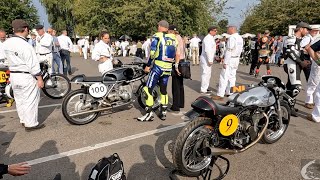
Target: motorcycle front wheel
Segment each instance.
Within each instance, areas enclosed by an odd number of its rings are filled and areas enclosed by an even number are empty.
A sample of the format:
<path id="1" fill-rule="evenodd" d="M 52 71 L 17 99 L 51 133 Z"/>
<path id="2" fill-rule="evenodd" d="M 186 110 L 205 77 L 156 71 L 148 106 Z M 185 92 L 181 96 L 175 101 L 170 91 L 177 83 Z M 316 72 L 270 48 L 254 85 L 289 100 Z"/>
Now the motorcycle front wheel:
<path id="1" fill-rule="evenodd" d="M 73 91 L 66 96 L 63 101 L 62 106 L 62 111 L 63 115 L 69 123 L 77 125 L 82 125 L 87 124 L 97 119 L 100 114 L 100 112 L 87 113 L 86 114 L 78 115 L 74 116 L 74 114 L 80 113 L 96 109 L 98 108 L 98 106 L 95 102 L 93 97 L 89 94 L 87 94 L 85 89 L 80 89 Z"/>
<path id="2" fill-rule="evenodd" d="M 290 113 L 290 108 L 286 103 L 282 102 L 281 101 L 280 107 L 282 111 L 282 121 L 285 122 L 281 127 L 279 123 L 279 118 L 277 114 L 272 114 L 269 118 L 269 124 L 261 140 L 263 141 L 261 142 L 268 144 L 272 144 L 278 141 L 285 133 L 289 125 L 290 120 L 290 116 L 291 112 Z"/>
<path id="3" fill-rule="evenodd" d="M 45 79 L 44 84 L 44 88 L 42 89 L 45 95 L 53 99 L 60 99 L 64 97 L 70 92 L 71 88 L 70 80 L 64 75 L 58 74 L 51 74 L 49 78 Z"/>
<path id="4" fill-rule="evenodd" d="M 209 166 L 212 159 L 212 155 L 207 153 L 207 148 L 210 147 L 212 127 L 212 119 L 208 118 L 199 117 L 185 126 L 179 134 L 176 140 L 173 153 L 173 162 L 176 168 L 184 174 L 188 176 L 195 177 L 200 176 L 202 171 Z"/>

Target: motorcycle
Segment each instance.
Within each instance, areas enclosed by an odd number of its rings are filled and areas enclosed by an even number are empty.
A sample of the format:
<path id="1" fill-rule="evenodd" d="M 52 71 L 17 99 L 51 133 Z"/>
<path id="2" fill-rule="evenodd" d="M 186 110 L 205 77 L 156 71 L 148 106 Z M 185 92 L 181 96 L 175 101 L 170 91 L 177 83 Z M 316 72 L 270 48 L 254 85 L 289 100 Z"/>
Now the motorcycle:
<path id="1" fill-rule="evenodd" d="M 48 63 L 46 62 L 42 62 L 40 63 L 41 75 L 42 77 L 44 82 L 44 86 L 42 89 L 43 93 L 50 98 L 55 99 L 60 99 L 70 92 L 71 88 L 70 81 L 66 76 L 59 74 L 49 74 L 48 71 Z M 5 66 L 5 67 L 0 68 L 0 74 L 1 78 L 0 83 L 0 89 L 1 95 L 0 99 L 4 99 L 2 98 L 8 99 L 7 107 L 13 106 L 12 105 L 14 97 L 12 87 L 9 80 L 10 74 L 9 68 Z"/>
<path id="2" fill-rule="evenodd" d="M 262 81 L 258 86 L 250 88 L 244 91 L 231 95 L 226 104 L 221 105 L 213 101 L 211 98 L 202 96 L 196 99 L 191 105 L 193 109 L 187 113 L 191 121 L 180 132 L 176 140 L 173 153 L 173 161 L 176 168 L 187 176 L 199 176 L 203 170 L 207 169 L 211 162 L 216 160 L 218 156 L 229 154 L 234 154 L 246 151 L 260 141 L 264 143 L 271 144 L 276 142 L 283 136 L 287 129 L 290 121 L 290 107 L 283 97 L 286 93 L 285 86 L 280 79 L 274 76 L 263 76 Z"/>
<path id="3" fill-rule="evenodd" d="M 143 92 L 143 88 L 146 84 L 145 78 L 147 74 L 144 71 L 146 64 L 138 60 L 130 64 L 124 64 L 118 59 L 120 65 L 104 74 L 103 76 L 93 77 L 88 77 L 82 74 L 74 77 L 70 82 L 81 85 L 81 88 L 71 92 L 65 98 L 62 104 L 62 112 L 67 121 L 72 124 L 79 125 L 87 124 L 97 119 L 102 112 L 115 108 L 131 104 L 137 97 L 139 105 L 143 108 L 146 108 L 145 100 L 147 95 Z M 160 94 L 159 87 L 157 85 L 152 92 L 155 102 L 153 109 L 160 107 Z M 134 83 L 138 81 L 142 82 L 141 83 L 135 92 L 134 88 Z"/>

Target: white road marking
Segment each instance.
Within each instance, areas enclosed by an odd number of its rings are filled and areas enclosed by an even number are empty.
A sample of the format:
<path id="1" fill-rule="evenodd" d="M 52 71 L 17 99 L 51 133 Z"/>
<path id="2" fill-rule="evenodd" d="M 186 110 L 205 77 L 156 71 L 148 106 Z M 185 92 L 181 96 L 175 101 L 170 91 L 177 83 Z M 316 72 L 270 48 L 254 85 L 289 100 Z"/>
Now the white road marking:
<path id="1" fill-rule="evenodd" d="M 46 105 L 37 107 L 40 109 L 43 108 L 53 107 L 57 106 L 61 106 L 63 104 L 53 104 L 49 105 Z M 13 110 L 0 111 L 0 114 L 11 113 L 11 112 L 15 112 L 18 110 L 15 109 L 11 109 Z"/>
<path id="2" fill-rule="evenodd" d="M 159 129 L 149 131 L 142 133 L 137 134 L 126 137 L 113 140 L 106 142 L 101 143 L 90 146 L 85 147 L 69 151 L 40 158 L 28 161 L 26 162 L 30 165 L 34 165 L 50 161 L 56 160 L 62 158 L 87 152 L 117 144 L 128 141 L 133 140 L 147 136 L 152 135 L 159 133 L 168 131 L 179 128 L 184 126 L 188 123 L 186 122 L 182 122 L 184 123 L 181 123 L 166 127 Z"/>

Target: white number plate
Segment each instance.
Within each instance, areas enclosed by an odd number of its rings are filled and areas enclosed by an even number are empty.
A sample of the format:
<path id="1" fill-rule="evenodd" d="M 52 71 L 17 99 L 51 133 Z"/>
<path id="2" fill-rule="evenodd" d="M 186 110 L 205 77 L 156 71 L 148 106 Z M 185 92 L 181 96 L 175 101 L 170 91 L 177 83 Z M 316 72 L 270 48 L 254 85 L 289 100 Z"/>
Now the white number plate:
<path id="1" fill-rule="evenodd" d="M 100 98 L 106 95 L 107 91 L 107 89 L 106 85 L 105 85 L 101 83 L 94 83 L 96 84 L 92 84 L 89 88 L 89 91 L 90 95 L 96 98 Z"/>

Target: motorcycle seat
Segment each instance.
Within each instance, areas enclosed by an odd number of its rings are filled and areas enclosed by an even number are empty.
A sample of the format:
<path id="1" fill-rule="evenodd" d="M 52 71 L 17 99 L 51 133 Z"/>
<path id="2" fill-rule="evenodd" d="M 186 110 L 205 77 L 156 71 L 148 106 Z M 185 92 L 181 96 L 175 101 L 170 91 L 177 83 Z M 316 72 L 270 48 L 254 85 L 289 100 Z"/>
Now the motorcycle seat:
<path id="1" fill-rule="evenodd" d="M 232 107 L 226 106 L 219 104 L 214 101 L 209 97 L 204 96 L 200 96 L 195 102 L 193 102 L 191 106 L 194 108 L 203 110 L 208 112 L 213 111 L 214 115 L 219 115 L 224 116 L 230 114 L 237 114 L 241 109 L 241 107 Z"/>
<path id="2" fill-rule="evenodd" d="M 116 81 L 116 78 L 108 76 L 103 76 L 105 77 L 101 76 L 92 76 L 88 77 L 84 75 L 83 76 L 83 81 L 86 82 L 96 82 L 111 81 Z"/>
<path id="3" fill-rule="evenodd" d="M 6 71 L 10 69 L 7 67 L 0 67 L 0 71 Z"/>

